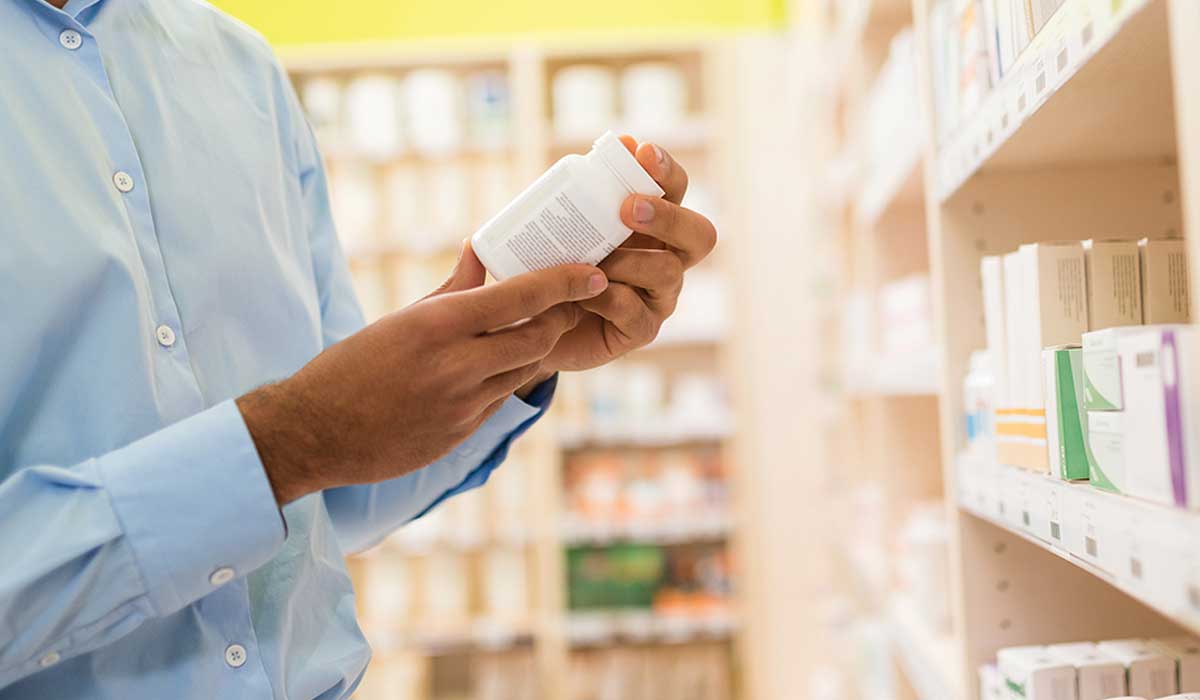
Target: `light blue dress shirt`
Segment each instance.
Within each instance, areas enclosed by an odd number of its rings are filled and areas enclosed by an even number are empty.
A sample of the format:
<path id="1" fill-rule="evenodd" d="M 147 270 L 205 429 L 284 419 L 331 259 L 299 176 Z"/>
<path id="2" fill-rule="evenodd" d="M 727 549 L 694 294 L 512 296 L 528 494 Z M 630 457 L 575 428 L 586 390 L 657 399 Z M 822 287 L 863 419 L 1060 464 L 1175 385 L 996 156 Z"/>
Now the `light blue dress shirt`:
<path id="1" fill-rule="evenodd" d="M 0 678 L 0 700 L 332 699 L 349 697 L 371 655 L 355 620 L 353 593 L 342 557 L 372 543 L 455 492 L 481 484 L 515 437 L 542 413 L 554 388 L 543 384 L 527 404 L 515 398 L 451 455 L 412 475 L 373 486 L 343 488 L 302 498 L 279 511 L 233 397 L 289 374 L 363 324 L 335 233 L 319 154 L 289 82 L 266 44 L 250 30 L 198 0 L 71 0 L 62 12 L 38 0 L 0 0 Z"/>

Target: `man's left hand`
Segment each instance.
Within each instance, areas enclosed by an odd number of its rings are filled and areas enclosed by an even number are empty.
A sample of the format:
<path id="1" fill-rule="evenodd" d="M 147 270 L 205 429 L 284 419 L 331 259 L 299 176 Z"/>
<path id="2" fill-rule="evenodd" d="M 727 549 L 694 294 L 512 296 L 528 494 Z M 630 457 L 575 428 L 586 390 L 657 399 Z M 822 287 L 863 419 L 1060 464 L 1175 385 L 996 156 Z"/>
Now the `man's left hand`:
<path id="1" fill-rule="evenodd" d="M 640 145 L 627 135 L 621 139 L 643 167 L 660 185 L 666 193 L 664 199 L 633 195 L 622 204 L 621 219 L 635 234 L 598 266 L 609 276 L 609 288 L 598 297 L 577 303 L 586 313 L 575 328 L 563 336 L 543 364 L 543 372 L 530 388 L 559 370 L 573 371 L 590 369 L 607 363 L 654 340 L 663 322 L 674 312 L 683 284 L 684 272 L 704 259 L 716 245 L 717 235 L 714 225 L 703 215 L 680 206 L 689 184 L 687 172 L 664 150 L 647 142 Z"/>

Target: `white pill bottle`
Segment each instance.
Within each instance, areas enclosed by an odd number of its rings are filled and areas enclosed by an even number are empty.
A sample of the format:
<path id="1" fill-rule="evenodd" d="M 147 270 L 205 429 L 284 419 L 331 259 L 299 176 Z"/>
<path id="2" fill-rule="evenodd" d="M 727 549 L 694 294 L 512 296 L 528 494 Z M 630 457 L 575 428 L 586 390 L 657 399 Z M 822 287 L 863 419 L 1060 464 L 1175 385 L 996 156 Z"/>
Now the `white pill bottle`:
<path id="1" fill-rule="evenodd" d="M 568 263 L 598 264 L 632 234 L 620 219 L 620 206 L 632 193 L 661 198 L 665 193 L 612 131 L 597 139 L 588 155 L 569 155 L 561 159 L 498 214 L 479 229 L 472 238 L 472 249 L 492 276 L 500 280 L 522 273 Z"/>

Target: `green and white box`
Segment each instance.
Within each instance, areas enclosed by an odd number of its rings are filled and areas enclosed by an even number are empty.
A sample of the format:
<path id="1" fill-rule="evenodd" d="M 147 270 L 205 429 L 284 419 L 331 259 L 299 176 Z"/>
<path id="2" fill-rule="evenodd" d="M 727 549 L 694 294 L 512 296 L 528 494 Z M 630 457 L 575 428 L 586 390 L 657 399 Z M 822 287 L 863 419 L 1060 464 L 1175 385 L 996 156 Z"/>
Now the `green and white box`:
<path id="1" fill-rule="evenodd" d="M 1084 334 L 1082 338 L 1084 378 L 1084 408 L 1089 411 L 1121 411 L 1124 406 L 1124 396 L 1118 349 L 1120 337 L 1141 332 L 1144 328 L 1139 325 L 1131 325 L 1092 331 Z"/>
<path id="2" fill-rule="evenodd" d="M 1100 642 L 1098 646 L 1100 650 L 1122 663 L 1126 668 L 1130 695 L 1149 698 L 1161 698 L 1178 692 L 1174 660 L 1146 640 L 1140 639 L 1127 639 Z"/>
<path id="3" fill-rule="evenodd" d="M 1089 479 L 1092 485 L 1103 490 L 1115 493 L 1125 493 L 1127 487 L 1125 461 L 1125 413 L 1118 411 L 1088 411 L 1088 429 L 1087 434 L 1089 465 Z"/>
<path id="4" fill-rule="evenodd" d="M 1076 668 L 1078 700 L 1105 700 L 1122 696 L 1128 692 L 1124 665 L 1100 651 L 1093 642 L 1052 645 L 1047 647 L 1047 652 L 1056 659 L 1072 664 Z"/>
<path id="5" fill-rule="evenodd" d="M 1077 346 L 1059 346 L 1043 350 L 1043 367 L 1045 379 L 1047 440 L 1050 473 L 1065 480 L 1088 480 L 1090 473 L 1090 462 L 1087 452 L 1087 414 L 1083 407 L 1083 381 L 1082 350 Z"/>
<path id="6" fill-rule="evenodd" d="M 1045 647 L 1014 647 L 999 650 L 997 654 L 997 664 L 1012 697 L 1027 700 L 1077 700 L 1075 666 L 1056 659 L 1047 653 Z"/>

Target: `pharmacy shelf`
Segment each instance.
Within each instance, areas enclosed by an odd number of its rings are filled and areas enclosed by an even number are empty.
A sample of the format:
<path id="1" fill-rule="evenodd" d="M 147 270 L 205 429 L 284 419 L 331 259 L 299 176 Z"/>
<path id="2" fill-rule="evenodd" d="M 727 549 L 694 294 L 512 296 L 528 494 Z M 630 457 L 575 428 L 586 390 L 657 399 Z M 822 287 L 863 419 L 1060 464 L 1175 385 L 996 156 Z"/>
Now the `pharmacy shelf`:
<path id="1" fill-rule="evenodd" d="M 567 546 L 601 546 L 624 542 L 666 545 L 724 540 L 732 533 L 731 521 L 728 514 L 714 514 L 710 516 L 656 522 L 637 521 L 625 523 L 600 523 L 569 519 L 564 523 L 562 537 Z"/>
<path id="2" fill-rule="evenodd" d="M 562 450 L 571 451 L 629 448 L 666 448 L 708 443 L 718 443 L 726 440 L 732 436 L 733 430 L 729 424 L 706 423 L 672 425 L 668 420 L 647 420 L 635 425 L 626 425 L 579 430 L 575 429 L 562 429 L 559 434 L 559 443 Z"/>
<path id="3" fill-rule="evenodd" d="M 645 611 L 624 611 L 620 612 L 573 612 L 566 617 L 567 637 L 572 647 L 577 648 L 607 646 L 620 643 L 629 644 L 690 644 L 709 641 L 729 641 L 736 629 L 736 620 L 730 613 L 716 613 L 700 616 L 666 615 Z"/>
<path id="4" fill-rule="evenodd" d="M 878 356 L 860 363 L 854 363 L 855 371 L 847 370 L 844 387 L 851 398 L 868 399 L 893 396 L 936 396 L 939 390 L 940 372 L 939 353 L 934 347 L 915 351 Z"/>
<path id="5" fill-rule="evenodd" d="M 1123 161 L 1153 161 L 1172 157 L 1176 150 L 1170 44 L 1167 28 L 1167 0 L 1128 0 L 1123 3 L 1098 3 L 1087 0 L 1067 0 L 974 114 L 957 127 L 938 151 L 936 187 L 940 200 L 946 201 L 979 171 L 1025 169 L 1053 165 L 1078 165 Z"/>
<path id="6" fill-rule="evenodd" d="M 916 607 L 902 596 L 897 596 L 891 603 L 888 619 L 888 625 L 894 652 L 911 684 L 921 700 L 959 700 L 964 697 L 958 678 L 957 671 L 961 664 L 952 638 L 947 635 L 941 635 L 931 629 L 918 613 Z"/>
<path id="7" fill-rule="evenodd" d="M 417 650 L 429 656 L 440 656 L 479 652 L 500 652 L 532 645 L 535 640 L 533 631 L 527 626 L 487 620 L 478 620 L 468 624 L 450 627 L 400 625 L 364 617 L 361 622 L 364 629 L 369 635 L 375 648 L 380 651 L 403 650 Z"/>
<path id="8" fill-rule="evenodd" d="M 958 462 L 958 504 L 963 511 L 1014 534 L 1107 583 L 1194 633 L 1200 633 L 1200 514 L 1100 491 L 1085 483 L 1073 483 L 989 461 L 977 456 L 962 456 Z"/>
<path id="9" fill-rule="evenodd" d="M 893 158 L 868 174 L 857 196 L 856 219 L 860 226 L 873 227 L 894 207 L 903 205 L 920 206 L 924 192 L 920 145 L 916 143 L 899 145 Z"/>

